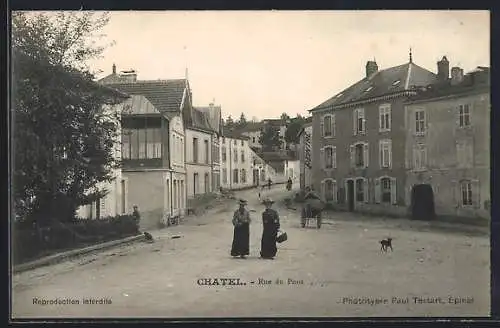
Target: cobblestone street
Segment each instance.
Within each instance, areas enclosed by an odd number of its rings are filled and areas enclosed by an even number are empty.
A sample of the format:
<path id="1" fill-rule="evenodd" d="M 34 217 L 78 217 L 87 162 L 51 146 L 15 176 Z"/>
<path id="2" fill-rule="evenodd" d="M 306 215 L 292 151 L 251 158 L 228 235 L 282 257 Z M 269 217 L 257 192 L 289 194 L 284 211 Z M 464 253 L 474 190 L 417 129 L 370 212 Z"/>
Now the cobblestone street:
<path id="1" fill-rule="evenodd" d="M 231 213 L 237 206 L 215 208 L 201 217 L 189 217 L 179 226 L 151 232 L 156 239 L 155 244 L 139 243 L 108 250 L 66 262 L 13 275 L 13 318 L 39 317 L 256 317 L 276 316 L 280 317 L 307 316 L 485 316 L 489 314 L 490 247 L 488 235 L 419 229 L 404 220 L 358 220 L 351 214 L 336 213 L 326 220 L 320 229 L 299 227 L 299 212 L 280 207 L 279 200 L 283 198 L 284 186 L 280 185 L 265 193 L 276 199 L 282 227 L 288 234 L 289 240 L 279 245 L 277 258 L 273 261 L 259 259 L 262 205 L 258 202 L 256 189 L 240 192 L 236 195 L 248 199 L 253 221 L 251 227 L 251 255 L 246 259 L 233 259 L 229 255 L 232 238 Z M 200 278 L 238 278 L 247 285 L 235 286 L 201 286 L 197 283 Z M 51 300 L 56 298 L 78 300 L 80 304 L 52 305 L 33 304 L 40 300 Z M 389 236 L 393 237 L 394 252 L 381 253 L 379 240 Z M 82 304 L 84 299 L 106 299 L 107 304 Z M 258 283 L 259 279 L 272 282 L 264 285 Z M 361 298 L 361 304 L 356 304 L 355 298 Z M 284 284 L 276 284 L 278 278 Z"/>

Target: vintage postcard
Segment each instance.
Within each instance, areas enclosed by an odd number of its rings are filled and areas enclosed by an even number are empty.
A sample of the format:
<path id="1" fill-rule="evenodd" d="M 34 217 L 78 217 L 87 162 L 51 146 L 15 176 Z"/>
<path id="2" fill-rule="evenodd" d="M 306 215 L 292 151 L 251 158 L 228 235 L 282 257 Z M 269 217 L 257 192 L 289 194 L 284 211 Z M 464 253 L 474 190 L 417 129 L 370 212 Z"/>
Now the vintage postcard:
<path id="1" fill-rule="evenodd" d="M 11 243 L 13 319 L 80 318 L 174 318 L 490 317 L 490 13 L 486 11 L 92 11 L 12 12 L 12 172 Z"/>

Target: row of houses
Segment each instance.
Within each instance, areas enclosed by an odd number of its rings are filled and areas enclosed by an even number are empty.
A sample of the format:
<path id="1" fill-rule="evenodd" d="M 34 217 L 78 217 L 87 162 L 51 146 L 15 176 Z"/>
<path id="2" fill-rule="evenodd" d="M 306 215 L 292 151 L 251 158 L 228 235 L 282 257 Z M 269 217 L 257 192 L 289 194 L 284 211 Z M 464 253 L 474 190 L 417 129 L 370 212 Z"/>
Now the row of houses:
<path id="1" fill-rule="evenodd" d="M 119 112 L 121 116 L 121 140 L 117 140 L 116 156 L 121 159 L 122 167 L 115 172 L 115 180 L 104 187 L 109 191 L 105 197 L 80 209 L 79 216 L 91 218 L 130 213 L 133 205 L 138 205 L 141 213 L 141 228 L 145 229 L 174 217 L 183 217 L 186 213 L 189 201 L 202 195 L 219 192 L 221 188 L 235 190 L 259 185 L 268 178 L 274 179 L 277 173 L 251 149 L 248 136 L 232 134 L 224 131 L 221 122 L 221 107 L 212 103 L 208 106 L 198 107 L 193 105 L 193 96 L 188 79 L 162 80 L 138 80 L 135 71 L 117 73 L 113 64 L 112 73 L 98 81 L 101 84 L 125 94 L 127 98 L 124 102 L 112 109 Z"/>
<path id="2" fill-rule="evenodd" d="M 462 68 L 453 67 L 450 74 L 449 61 L 445 56 L 437 64 L 437 74 L 415 64 L 410 53 L 410 60 L 406 64 L 381 70 L 375 61 L 368 61 L 364 78 L 311 110 L 313 121 L 303 127 L 300 136 L 301 187 L 310 186 L 320 191 L 325 199 L 341 209 L 384 214 L 411 215 L 426 218 L 436 215 L 490 218 L 490 71 L 488 67 L 480 67 L 464 75 Z"/>

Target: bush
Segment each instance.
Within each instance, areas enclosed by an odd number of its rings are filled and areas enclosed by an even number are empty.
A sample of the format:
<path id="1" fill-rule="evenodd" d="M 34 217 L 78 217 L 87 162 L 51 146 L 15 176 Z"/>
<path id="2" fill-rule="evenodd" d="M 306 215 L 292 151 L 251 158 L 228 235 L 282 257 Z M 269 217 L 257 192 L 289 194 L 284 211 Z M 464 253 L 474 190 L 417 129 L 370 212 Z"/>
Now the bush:
<path id="1" fill-rule="evenodd" d="M 119 215 L 115 217 L 106 217 L 98 219 L 85 219 L 77 218 L 68 223 L 60 223 L 55 222 L 49 226 L 37 229 L 24 223 L 20 222 L 14 223 L 14 235 L 12 246 L 14 263 L 18 263 L 45 255 L 45 254 L 62 250 L 83 247 L 97 243 L 119 239 L 138 234 L 139 230 L 138 224 L 132 215 Z"/>

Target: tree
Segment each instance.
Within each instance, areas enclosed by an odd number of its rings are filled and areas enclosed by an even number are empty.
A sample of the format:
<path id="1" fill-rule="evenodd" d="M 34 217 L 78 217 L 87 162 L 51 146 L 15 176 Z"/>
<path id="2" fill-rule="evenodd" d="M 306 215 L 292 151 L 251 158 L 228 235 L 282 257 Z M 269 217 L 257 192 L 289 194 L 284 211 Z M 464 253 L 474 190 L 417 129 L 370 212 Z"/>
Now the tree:
<path id="1" fill-rule="evenodd" d="M 277 148 L 281 147 L 282 141 L 279 134 L 279 130 L 277 127 L 270 125 L 266 125 L 262 128 L 260 136 L 259 141 L 265 151 L 272 151 L 276 149 Z"/>
<path id="2" fill-rule="evenodd" d="M 226 120 L 226 125 L 224 126 L 227 126 L 229 128 L 233 128 L 235 124 L 231 116 L 230 114 Z"/>
<path id="3" fill-rule="evenodd" d="M 237 126 L 240 128 L 242 128 L 246 126 L 247 122 L 246 118 L 244 113 L 242 112 L 240 116 L 240 118 L 238 122 L 237 121 Z"/>
<path id="4" fill-rule="evenodd" d="M 282 122 L 286 123 L 290 118 L 288 114 L 286 113 L 282 113 L 280 117 L 280 118 L 282 121 Z"/>
<path id="5" fill-rule="evenodd" d="M 41 225 L 47 224 L 53 219 L 64 221 L 73 219 L 77 208 L 105 195 L 107 191 L 97 187 L 102 182 L 113 181 L 113 169 L 120 165 L 114 155 L 118 131 L 119 117 L 113 107 L 123 100 L 124 95 L 95 83 L 93 74 L 84 68 L 87 60 L 103 52 L 101 48 L 94 48 L 89 38 L 108 21 L 104 18 L 96 23 L 92 15 L 58 14 L 55 20 L 42 14 L 29 17 L 24 14 L 16 14 L 13 20 L 13 57 L 14 153 L 13 187 L 16 217 L 30 221 L 35 220 Z"/>
<path id="6" fill-rule="evenodd" d="M 302 128 L 305 123 L 305 119 L 299 115 L 297 115 L 297 117 L 293 119 L 292 119 L 285 132 L 285 140 L 287 143 L 291 143 L 298 144 L 299 142 L 298 134 Z"/>

